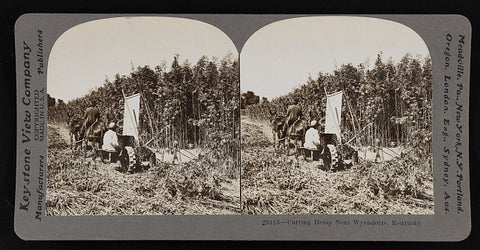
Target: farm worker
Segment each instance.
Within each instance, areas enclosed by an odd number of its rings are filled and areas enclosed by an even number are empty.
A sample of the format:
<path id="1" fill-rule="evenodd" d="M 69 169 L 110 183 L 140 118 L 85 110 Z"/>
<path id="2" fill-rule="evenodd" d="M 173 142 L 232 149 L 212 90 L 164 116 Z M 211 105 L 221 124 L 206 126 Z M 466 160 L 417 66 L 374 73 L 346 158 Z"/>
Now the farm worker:
<path id="1" fill-rule="evenodd" d="M 100 113 L 98 109 L 98 108 L 94 107 L 96 106 L 96 102 L 94 101 L 92 101 L 90 107 L 87 108 L 84 115 L 84 129 L 86 129 L 89 127 L 96 121 L 100 118 Z"/>
<path id="2" fill-rule="evenodd" d="M 105 151 L 109 152 L 113 152 L 118 151 L 119 147 L 118 138 L 115 130 L 116 126 L 117 125 L 113 122 L 111 122 L 108 126 L 108 131 L 104 134 L 103 141 L 102 149 Z"/>
<path id="3" fill-rule="evenodd" d="M 307 131 L 305 135 L 305 140 L 304 147 L 307 149 L 316 150 L 321 143 L 320 141 L 320 137 L 317 128 L 316 130 L 317 125 L 317 121 L 316 120 L 314 120 L 310 122 L 310 127 Z"/>
<path id="4" fill-rule="evenodd" d="M 291 125 L 298 119 L 302 116 L 302 113 L 301 108 L 298 104 L 298 99 L 294 99 L 294 104 L 289 106 L 287 109 L 287 114 L 286 116 L 287 118 L 283 128 L 283 131 L 287 131 L 287 128 Z"/>

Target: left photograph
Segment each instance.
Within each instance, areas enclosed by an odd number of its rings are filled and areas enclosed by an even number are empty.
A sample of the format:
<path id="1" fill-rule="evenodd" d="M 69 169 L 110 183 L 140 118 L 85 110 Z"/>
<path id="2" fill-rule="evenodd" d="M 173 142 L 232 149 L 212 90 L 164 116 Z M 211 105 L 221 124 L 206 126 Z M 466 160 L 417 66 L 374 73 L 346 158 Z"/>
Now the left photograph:
<path id="1" fill-rule="evenodd" d="M 240 214 L 240 101 L 238 52 L 229 37 L 219 29 L 209 24 L 189 19 L 164 17 L 120 17 L 92 21 L 75 26 L 61 35 L 55 43 L 49 56 L 47 72 L 48 111 L 47 142 L 47 177 L 46 216 L 119 215 L 209 215 Z"/>

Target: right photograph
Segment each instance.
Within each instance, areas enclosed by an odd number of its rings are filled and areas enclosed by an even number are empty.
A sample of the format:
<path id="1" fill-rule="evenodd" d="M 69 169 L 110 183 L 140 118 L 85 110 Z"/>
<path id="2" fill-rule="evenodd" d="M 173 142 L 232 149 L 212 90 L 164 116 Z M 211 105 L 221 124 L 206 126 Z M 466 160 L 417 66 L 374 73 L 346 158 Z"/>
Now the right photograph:
<path id="1" fill-rule="evenodd" d="M 365 17 L 332 16 L 328 17 L 305 17 L 283 20 L 268 25 L 255 32 L 244 45 L 240 55 L 241 145 L 241 201 L 243 214 L 422 214 L 434 214 L 434 199 L 432 153 L 432 66 L 429 51 L 424 41 L 415 31 L 400 23 L 381 19 Z"/>

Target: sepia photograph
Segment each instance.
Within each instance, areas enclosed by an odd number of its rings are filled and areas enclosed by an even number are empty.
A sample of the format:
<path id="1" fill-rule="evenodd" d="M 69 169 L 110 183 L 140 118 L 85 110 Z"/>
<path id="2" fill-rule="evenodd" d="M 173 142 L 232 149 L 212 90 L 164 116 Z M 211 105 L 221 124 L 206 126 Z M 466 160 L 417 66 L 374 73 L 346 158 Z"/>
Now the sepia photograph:
<path id="1" fill-rule="evenodd" d="M 48 116 L 46 216 L 121 215 L 208 215 L 241 214 L 240 195 L 240 101 L 238 53 L 232 41 L 221 30 L 207 23 L 184 18 L 162 17 L 119 17 L 91 21 L 77 25 L 63 33 L 54 44 L 49 57 L 47 74 Z"/>
<path id="2" fill-rule="evenodd" d="M 432 64 L 427 45 L 415 31 L 400 23 L 375 18 L 333 16 L 329 17 L 305 17 L 282 20 L 265 26 L 254 33 L 245 44 L 240 54 L 241 128 L 241 189 L 242 213 L 249 214 L 434 214 L 432 154 Z"/>
<path id="3" fill-rule="evenodd" d="M 14 24 L 14 66 L 16 113 L 15 168 L 10 168 L 12 192 L 8 204 L 14 212 L 12 236 L 25 241 L 52 240 L 208 240 L 327 241 L 331 240 L 394 241 L 461 241 L 469 238 L 472 229 L 469 148 L 469 101 L 471 73 L 472 23 L 467 16 L 448 14 L 376 15 L 320 14 L 213 14 L 165 13 L 152 14 L 66 13 L 29 13 L 20 15 Z"/>

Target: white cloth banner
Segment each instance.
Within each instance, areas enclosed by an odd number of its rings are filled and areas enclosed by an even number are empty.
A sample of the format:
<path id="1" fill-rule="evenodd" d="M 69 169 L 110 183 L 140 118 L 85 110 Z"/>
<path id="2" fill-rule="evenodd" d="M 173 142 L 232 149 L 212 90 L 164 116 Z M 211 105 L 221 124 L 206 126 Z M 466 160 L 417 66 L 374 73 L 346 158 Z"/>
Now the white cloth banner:
<path id="1" fill-rule="evenodd" d="M 138 141 L 138 132 L 139 118 L 140 98 L 140 94 L 136 94 L 131 96 L 125 97 L 124 113 L 123 126 L 123 135 L 129 135 L 134 136 L 136 141 Z"/>
<path id="2" fill-rule="evenodd" d="M 341 123 L 342 99 L 342 91 L 327 95 L 326 117 L 325 126 L 325 133 L 332 133 L 336 134 L 338 140 L 341 142 L 341 131 L 340 127 Z"/>

